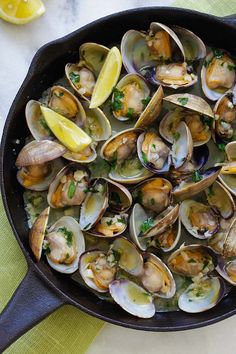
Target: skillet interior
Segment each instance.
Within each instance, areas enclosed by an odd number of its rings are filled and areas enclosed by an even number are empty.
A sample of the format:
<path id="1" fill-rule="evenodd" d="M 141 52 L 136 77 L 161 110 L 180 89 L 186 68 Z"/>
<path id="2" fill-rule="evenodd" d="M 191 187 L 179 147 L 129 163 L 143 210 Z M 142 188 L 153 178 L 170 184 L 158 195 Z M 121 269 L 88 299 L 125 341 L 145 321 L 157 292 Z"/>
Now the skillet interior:
<path id="1" fill-rule="evenodd" d="M 181 312 L 157 313 L 154 318 L 142 320 L 129 315 L 117 306 L 97 299 L 92 293 L 81 288 L 68 278 L 53 271 L 46 263 L 42 262 L 35 264 L 32 260 L 28 245 L 28 230 L 22 197 L 22 190 L 15 177 L 16 173 L 15 162 L 16 156 L 24 143 L 24 137 L 29 134 L 24 115 L 25 105 L 29 99 L 38 99 L 44 90 L 51 86 L 62 74 L 66 63 L 78 59 L 78 47 L 84 42 L 91 41 L 101 43 L 108 46 L 121 40 L 123 34 L 129 29 L 147 29 L 151 21 L 158 21 L 169 25 L 173 24 L 188 28 L 196 33 L 208 44 L 227 49 L 235 54 L 236 32 L 232 27 L 228 26 L 218 19 L 210 16 L 183 9 L 157 8 L 152 7 L 127 11 L 113 15 L 97 21 L 63 38 L 43 47 L 36 55 L 31 65 L 29 72 L 10 109 L 2 140 L 2 159 L 1 163 L 2 175 L 2 191 L 5 205 L 9 219 L 30 266 L 35 268 L 45 278 L 64 293 L 68 302 L 93 315 L 116 324 L 137 329 L 159 331 L 180 330 L 194 328 L 213 323 L 230 316 L 236 313 L 236 291 L 232 291 L 220 304 L 208 312 L 201 314 L 192 315 Z M 16 139 L 20 139 L 20 144 L 15 143 Z"/>

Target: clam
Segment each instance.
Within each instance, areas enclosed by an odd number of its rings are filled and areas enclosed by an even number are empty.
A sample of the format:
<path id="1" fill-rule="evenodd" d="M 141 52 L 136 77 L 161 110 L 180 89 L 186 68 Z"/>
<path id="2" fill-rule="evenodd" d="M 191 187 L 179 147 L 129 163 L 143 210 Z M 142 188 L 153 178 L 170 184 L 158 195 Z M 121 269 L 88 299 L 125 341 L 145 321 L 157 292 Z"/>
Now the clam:
<path id="1" fill-rule="evenodd" d="M 89 103 L 87 102 L 83 102 L 83 105 L 86 116 L 86 121 L 84 129 L 87 134 L 93 139 L 93 141 L 99 142 L 100 141 L 107 140 L 111 135 L 111 126 L 109 120 L 100 108 L 92 108 L 94 109 L 89 108 Z"/>
<path id="2" fill-rule="evenodd" d="M 133 242 L 143 251 L 145 251 L 148 247 L 150 242 L 149 239 L 145 238 L 139 237 L 140 232 L 140 228 L 141 226 L 148 218 L 147 214 L 145 210 L 140 204 L 136 203 L 133 207 L 130 217 L 129 224 L 129 230 L 130 236 Z"/>
<path id="3" fill-rule="evenodd" d="M 132 196 L 128 189 L 124 186 L 119 183 L 118 183 L 107 178 L 103 178 L 108 182 L 109 196 L 109 210 L 113 211 L 114 212 L 125 212 L 131 207 L 132 203 Z"/>
<path id="4" fill-rule="evenodd" d="M 159 177 L 156 177 L 143 181 L 134 187 L 132 194 L 133 198 L 135 202 L 139 202 L 145 209 L 151 210 L 157 213 L 161 212 L 168 207 L 171 202 L 172 184 L 166 179 Z"/>
<path id="5" fill-rule="evenodd" d="M 81 97 L 86 100 L 90 100 L 96 81 L 96 79 L 101 69 L 109 49 L 103 46 L 96 43 L 84 43 L 80 48 L 80 61 L 74 64 L 70 63 L 66 64 L 65 70 L 66 76 L 71 86 L 76 92 Z"/>
<path id="6" fill-rule="evenodd" d="M 77 152 L 68 151 L 62 156 L 67 160 L 79 163 L 86 164 L 93 162 L 97 158 L 96 145 L 93 143 L 91 143 L 91 144 L 82 150 L 83 151 Z"/>
<path id="7" fill-rule="evenodd" d="M 34 139 L 39 140 L 43 140 L 45 139 L 51 140 L 55 139 L 43 116 L 40 108 L 41 104 L 41 103 L 35 100 L 30 100 L 26 105 L 25 111 L 26 121 L 29 129 Z"/>
<path id="8" fill-rule="evenodd" d="M 191 86 L 197 81 L 197 77 L 192 72 L 185 62 L 185 57 L 184 48 L 175 32 L 168 27 L 160 23 L 152 22 L 148 34 L 133 30 L 126 32 L 122 39 L 121 46 L 121 50 L 123 62 L 126 69 L 129 73 L 133 73 L 137 72 L 144 76 L 149 81 L 153 84 L 160 84 L 174 88 Z"/>
<path id="9" fill-rule="evenodd" d="M 174 224 L 178 217 L 179 211 L 179 205 L 177 204 L 175 205 L 171 205 L 155 217 L 154 218 L 150 217 L 149 217 L 142 223 L 140 227 L 140 231 L 138 237 L 143 238 L 148 238 L 162 234 L 173 224 Z"/>
<path id="10" fill-rule="evenodd" d="M 221 217 L 225 219 L 229 219 L 234 214 L 235 208 L 235 204 L 233 199 L 231 195 L 228 191 L 222 184 L 217 181 L 215 181 L 212 185 L 208 187 L 205 191 L 209 205 L 220 214 Z"/>
<path id="11" fill-rule="evenodd" d="M 115 214 L 110 212 L 106 212 L 94 226 L 93 228 L 88 230 L 87 233 L 94 236 L 99 237 L 107 238 L 116 237 L 120 235 L 126 230 L 128 222 L 128 214 Z"/>
<path id="12" fill-rule="evenodd" d="M 221 167 L 220 166 L 207 169 L 204 173 L 200 173 L 199 171 L 195 171 L 192 175 L 185 180 L 181 182 L 178 186 L 174 187 L 173 192 L 173 196 L 177 198 L 179 200 L 183 200 L 191 197 L 201 192 L 205 189 L 209 187 L 216 179 L 218 176 L 220 172 Z"/>
<path id="13" fill-rule="evenodd" d="M 119 267 L 126 271 L 128 273 L 134 276 L 140 276 L 143 272 L 143 258 L 139 251 L 134 243 L 123 237 L 117 237 L 114 241 L 111 246 L 111 251 L 115 253 L 116 257 L 118 260 Z"/>
<path id="14" fill-rule="evenodd" d="M 39 141 L 33 140 L 22 148 L 16 160 L 16 165 L 17 167 L 21 167 L 35 165 L 40 165 L 44 163 L 55 159 L 61 156 L 67 151 L 65 147 L 54 141 L 47 140 Z"/>
<path id="15" fill-rule="evenodd" d="M 202 67 L 201 73 L 202 89 L 206 97 L 213 101 L 217 100 L 225 94 L 225 92 L 233 87 L 235 83 L 235 65 L 234 61 L 231 57 L 225 50 L 215 49 L 208 54 L 205 59 L 204 64 Z"/>
<path id="16" fill-rule="evenodd" d="M 197 277 L 199 278 L 213 271 L 217 263 L 217 258 L 215 253 L 208 247 L 204 245 L 200 245 L 196 244 L 197 245 L 188 245 L 186 246 L 182 245 L 179 249 L 172 253 L 168 259 L 167 264 L 171 271 L 177 274 L 184 276 L 193 278 Z"/>
<path id="17" fill-rule="evenodd" d="M 190 313 L 198 313 L 206 311 L 216 306 L 219 302 L 224 296 L 226 292 L 225 284 L 222 279 L 218 277 L 214 277 L 210 278 L 209 277 L 205 277 L 192 283 L 180 296 L 178 300 L 178 305 L 181 310 Z"/>
<path id="18" fill-rule="evenodd" d="M 111 295 L 114 301 L 124 309 L 124 310 L 133 315 L 142 318 L 152 318 L 155 314 L 155 307 L 153 303 L 153 299 L 151 295 L 145 291 L 142 287 L 133 282 L 126 279 L 114 280 L 110 285 L 109 290 Z"/>
<path id="19" fill-rule="evenodd" d="M 185 121 L 191 133 L 193 141 L 193 146 L 199 146 L 205 144 L 210 140 L 211 136 L 211 126 L 214 118 L 214 114 L 209 104 L 205 100 L 198 96 L 190 94 L 185 93 L 181 94 L 176 94 L 165 97 L 164 101 L 168 102 L 177 107 L 172 111 L 168 112 L 162 119 L 160 123 L 159 130 L 162 137 L 169 142 L 173 143 L 174 141 L 176 129 L 180 121 Z"/>
<path id="20" fill-rule="evenodd" d="M 80 127 L 82 128 L 85 126 L 86 120 L 86 115 L 83 107 L 79 100 L 68 90 L 65 88 L 61 86 L 53 86 L 50 91 L 49 97 L 48 100 L 48 107 L 63 116 L 71 120 Z"/>
<path id="21" fill-rule="evenodd" d="M 216 117 L 215 124 L 215 132 L 219 138 L 226 142 L 232 139 L 235 130 L 236 114 L 236 104 L 235 89 L 232 91 L 230 90 L 226 92 L 223 96 L 219 98 L 215 105 L 214 109 L 215 117 Z"/>
<path id="22" fill-rule="evenodd" d="M 228 161 L 224 162 L 222 165 L 221 172 L 219 175 L 219 179 L 222 184 L 235 196 L 236 196 L 236 175 L 235 177 L 236 171 L 236 142 L 232 141 L 225 146 L 225 150 L 227 158 Z"/>
<path id="23" fill-rule="evenodd" d="M 87 168 L 81 165 L 75 163 L 71 163 L 60 170 L 49 187 L 48 193 L 47 197 L 48 203 L 52 208 L 61 208 L 67 206 L 81 205 L 84 200 L 86 196 L 85 192 L 88 186 L 88 182 L 90 174 Z"/>
<path id="24" fill-rule="evenodd" d="M 168 171 L 170 167 L 171 162 L 170 149 L 155 132 L 151 131 L 149 132 L 145 132 L 140 135 L 137 141 L 137 149 L 139 158 L 143 166 L 149 170 L 154 173 L 164 173 Z"/>
<path id="25" fill-rule="evenodd" d="M 79 268 L 80 274 L 87 286 L 99 292 L 107 292 L 109 288 L 109 284 L 114 280 L 117 269 L 117 261 L 112 253 L 107 254 L 98 250 L 91 250 L 93 251 L 88 251 L 82 254 L 79 261 Z"/>
<path id="26" fill-rule="evenodd" d="M 29 240 L 30 246 L 37 261 L 41 259 L 42 249 L 46 255 L 49 265 L 54 269 L 61 273 L 69 274 L 75 272 L 78 268 L 79 257 L 85 251 L 85 244 L 83 234 L 77 221 L 73 218 L 69 216 L 64 216 L 57 220 L 51 227 L 47 229 L 50 207 L 48 207 L 43 211 L 35 221 L 30 231 Z"/>
<path id="27" fill-rule="evenodd" d="M 137 140 L 139 135 L 143 132 L 141 129 L 132 128 L 121 132 L 112 137 L 102 146 L 100 154 L 102 158 L 108 161 L 113 167 L 109 174 L 109 178 L 117 182 L 128 184 L 133 184 L 143 180 L 151 176 L 151 172 L 144 168 L 138 158 L 137 153 Z"/>
<path id="28" fill-rule="evenodd" d="M 155 235 L 153 239 L 151 242 L 151 246 L 153 246 L 157 248 L 159 248 L 164 252 L 169 252 L 174 249 L 177 245 L 180 239 L 181 235 L 181 225 L 180 218 L 179 218 L 162 233 L 156 236 Z"/>
<path id="29" fill-rule="evenodd" d="M 229 228 L 224 240 L 223 249 L 223 255 L 226 257 L 235 257 L 236 255 L 236 218 L 233 218 L 233 220 Z"/>
<path id="30" fill-rule="evenodd" d="M 192 158 L 193 148 L 193 143 L 191 134 L 189 129 L 186 124 L 187 123 L 181 122 L 180 122 L 176 129 L 174 140 L 171 153 L 172 161 L 174 168 L 178 169 L 182 166 Z"/>
<path id="31" fill-rule="evenodd" d="M 175 282 L 173 276 L 167 266 L 163 262 L 162 260 L 155 255 L 151 253 L 146 253 L 144 256 L 144 268 L 143 273 L 141 276 L 141 282 L 144 288 L 154 296 L 165 298 L 170 298 L 174 296 L 176 289 Z"/>
<path id="32" fill-rule="evenodd" d="M 225 258 L 221 257 L 220 256 L 219 261 L 216 270 L 227 282 L 234 286 L 236 286 L 236 261 L 235 259 L 231 260 L 226 260 Z"/>
<path id="33" fill-rule="evenodd" d="M 20 168 L 17 173 L 17 180 L 24 188 L 36 191 L 42 191 L 47 190 L 49 186 L 58 172 L 62 169 L 64 165 L 63 161 L 59 157 L 57 159 L 47 162 L 41 164 L 25 166 Z"/>
<path id="34" fill-rule="evenodd" d="M 195 237 L 201 239 L 205 239 L 210 237 L 218 231 L 219 227 L 219 221 L 217 216 L 214 212 L 212 208 L 208 205 L 189 199 L 185 199 L 180 205 L 180 213 L 179 213 L 181 221 L 185 227 L 188 232 Z"/>
<path id="35" fill-rule="evenodd" d="M 89 230 L 101 219 L 105 212 L 107 208 L 108 204 L 108 182 L 101 178 L 96 179 L 91 187 L 87 189 L 86 193 L 86 197 L 82 205 L 80 215 L 80 225 L 83 230 Z"/>

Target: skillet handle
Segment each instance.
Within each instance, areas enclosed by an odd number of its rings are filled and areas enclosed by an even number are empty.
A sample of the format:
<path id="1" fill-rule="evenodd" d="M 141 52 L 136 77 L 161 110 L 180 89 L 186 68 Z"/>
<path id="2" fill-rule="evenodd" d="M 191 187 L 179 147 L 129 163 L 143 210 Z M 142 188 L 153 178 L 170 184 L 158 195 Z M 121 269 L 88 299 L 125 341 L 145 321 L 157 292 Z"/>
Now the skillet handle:
<path id="1" fill-rule="evenodd" d="M 65 301 L 62 296 L 58 295 L 45 281 L 40 278 L 37 272 L 30 268 L 29 268 L 28 272 L 22 281 L 3 311 L 0 315 L 0 353 L 1 353 L 16 340 L 28 330 L 65 303 Z"/>
<path id="2" fill-rule="evenodd" d="M 226 16 L 221 18 L 223 21 L 224 22 L 230 25 L 235 28 L 236 28 L 236 14 L 231 14 L 233 15 Z"/>

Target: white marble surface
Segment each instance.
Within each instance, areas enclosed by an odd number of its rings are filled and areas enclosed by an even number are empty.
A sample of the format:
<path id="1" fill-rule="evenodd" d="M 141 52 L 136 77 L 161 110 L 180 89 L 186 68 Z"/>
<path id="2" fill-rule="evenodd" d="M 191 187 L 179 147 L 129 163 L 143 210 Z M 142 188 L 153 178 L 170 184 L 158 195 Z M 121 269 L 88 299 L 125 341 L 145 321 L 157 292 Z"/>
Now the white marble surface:
<path id="1" fill-rule="evenodd" d="M 47 42 L 62 36 L 98 18 L 121 10 L 143 6 L 168 5 L 172 3 L 172 0 L 165 0 L 161 1 L 153 0 L 146 1 L 138 0 L 102 0 L 45 0 L 45 4 L 47 8 L 46 14 L 38 20 L 26 26 L 18 27 L 0 21 L 0 46 L 1 50 L 0 61 L 0 134 L 6 116 L 12 101 L 26 74 L 32 58 L 38 48 Z M 94 341 L 88 350 L 87 354 L 135 354 L 152 354 L 156 353 L 173 354 L 236 354 L 236 342 L 234 338 L 234 329 L 236 326 L 236 316 L 215 325 L 205 328 L 185 332 L 169 333 L 150 333 L 131 330 L 121 328 L 111 325 L 106 325 L 102 331 Z"/>

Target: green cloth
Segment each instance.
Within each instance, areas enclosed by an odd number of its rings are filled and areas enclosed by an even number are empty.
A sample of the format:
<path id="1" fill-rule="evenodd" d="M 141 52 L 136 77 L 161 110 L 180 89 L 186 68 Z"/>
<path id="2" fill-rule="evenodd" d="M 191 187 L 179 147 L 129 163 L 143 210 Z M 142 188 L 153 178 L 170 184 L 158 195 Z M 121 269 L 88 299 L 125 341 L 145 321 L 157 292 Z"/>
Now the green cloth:
<path id="1" fill-rule="evenodd" d="M 43 353 L 51 354 L 55 353 L 72 354 L 80 354 L 84 353 L 103 326 L 103 322 L 87 315 L 77 309 L 70 306 L 64 306 L 51 315 L 23 336 L 8 349 L 4 353 L 18 354 Z M 24 257 L 12 232 L 3 209 L 2 202 L 0 199 L 0 219 L 1 231 L 0 252 L 0 310 L 2 310 L 26 273 L 27 267 Z M 200 11 L 220 16 L 236 13 L 236 0 L 178 0 L 173 2 L 173 6 L 191 8 Z"/>

